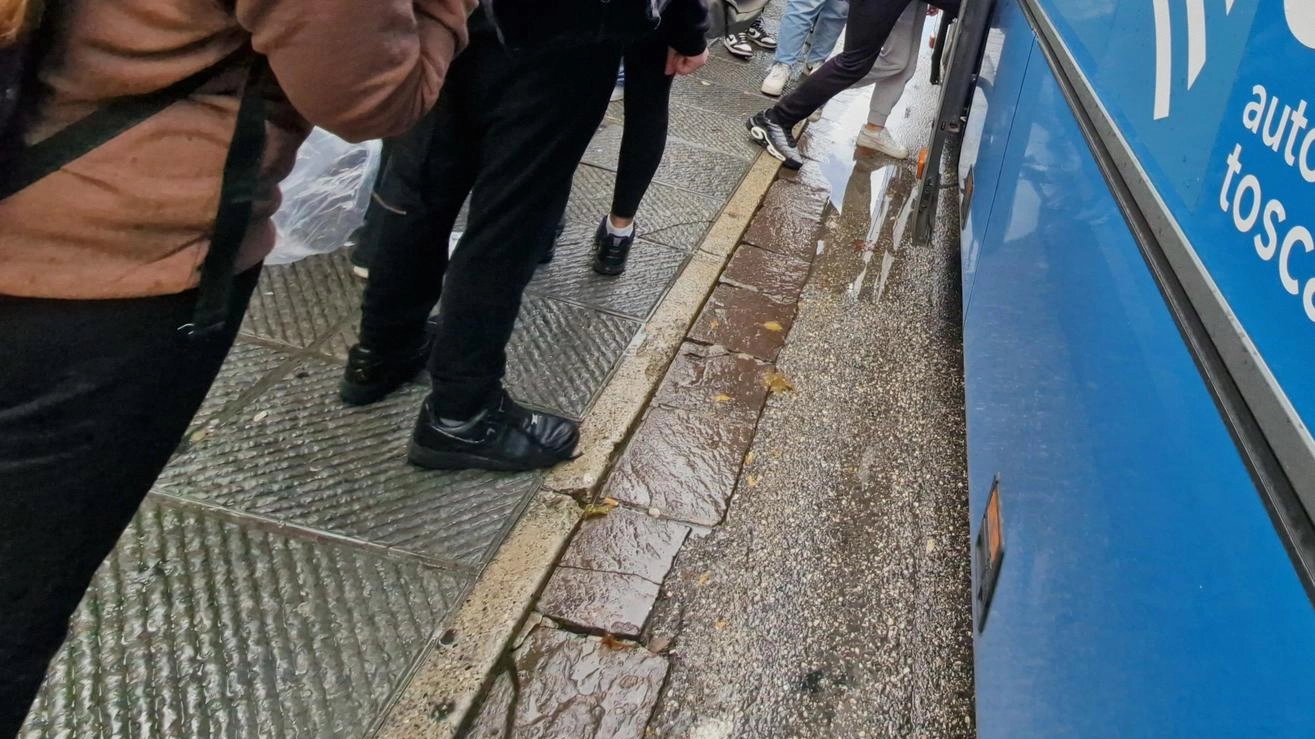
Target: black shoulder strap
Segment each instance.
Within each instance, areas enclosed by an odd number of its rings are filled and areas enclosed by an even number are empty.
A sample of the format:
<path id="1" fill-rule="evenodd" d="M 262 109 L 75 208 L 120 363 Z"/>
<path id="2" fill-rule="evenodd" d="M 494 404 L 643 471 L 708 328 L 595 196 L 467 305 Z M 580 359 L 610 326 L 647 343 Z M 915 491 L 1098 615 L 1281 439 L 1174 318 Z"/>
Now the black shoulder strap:
<path id="1" fill-rule="evenodd" d="M 215 65 L 203 69 L 159 91 L 114 100 L 45 139 L 20 151 L 11 169 L 0 181 L 0 200 L 6 199 L 148 119 L 174 103 L 186 98 L 219 73 L 253 54 L 249 48 L 242 47 Z"/>
<path id="2" fill-rule="evenodd" d="M 216 215 L 209 249 L 202 268 L 197 300 L 192 321 L 180 327 L 179 331 L 188 338 L 201 339 L 220 332 L 225 328 L 230 311 L 231 291 L 237 257 L 246 236 L 260 179 L 259 172 L 263 159 L 266 135 L 266 107 L 262 89 L 268 62 L 262 57 L 257 57 L 250 68 L 238 112 L 233 139 L 228 152 L 223 173 L 219 207 Z"/>

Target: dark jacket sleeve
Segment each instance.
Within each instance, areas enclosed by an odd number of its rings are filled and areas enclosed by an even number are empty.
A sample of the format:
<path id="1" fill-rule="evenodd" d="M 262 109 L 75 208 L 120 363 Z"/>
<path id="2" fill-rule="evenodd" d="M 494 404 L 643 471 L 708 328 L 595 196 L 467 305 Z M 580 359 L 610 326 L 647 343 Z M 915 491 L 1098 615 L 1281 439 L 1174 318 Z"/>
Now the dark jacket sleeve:
<path id="1" fill-rule="evenodd" d="M 663 13 L 660 29 L 670 47 L 683 56 L 697 56 L 707 49 L 707 36 L 710 26 L 708 0 L 671 0 Z"/>

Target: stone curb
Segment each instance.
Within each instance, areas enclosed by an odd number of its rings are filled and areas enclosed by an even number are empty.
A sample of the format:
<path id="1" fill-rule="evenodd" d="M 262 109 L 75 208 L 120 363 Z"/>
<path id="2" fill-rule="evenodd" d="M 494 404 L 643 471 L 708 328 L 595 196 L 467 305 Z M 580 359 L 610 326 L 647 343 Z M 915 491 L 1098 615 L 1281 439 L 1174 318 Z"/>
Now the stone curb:
<path id="1" fill-rule="evenodd" d="M 669 365 L 775 177 L 779 164 L 764 152 L 755 161 L 667 295 L 663 299 L 581 425 L 581 457 L 548 473 L 542 492 L 537 495 L 453 617 L 451 628 L 438 636 L 372 736 L 381 739 L 444 739 L 455 737 L 468 720 L 497 663 L 520 628 L 583 513 L 571 496 L 586 501 L 596 492 L 606 472 Z"/>
<path id="2" fill-rule="evenodd" d="M 557 663 L 545 667 L 521 649 L 514 653 L 515 670 L 527 673 L 520 692 L 533 698 L 533 713 L 553 709 L 544 701 L 562 700 L 562 706 L 603 706 L 617 700 L 590 680 L 588 686 L 561 679 L 563 671 L 590 652 L 599 636 L 612 650 L 639 650 L 666 664 L 664 639 L 645 643 L 644 630 L 664 580 L 689 534 L 720 524 L 734 492 L 761 413 L 772 393 L 789 390 L 789 382 L 771 366 L 787 335 L 815 253 L 814 238 L 828 200 L 816 172 L 808 170 L 797 175 L 784 175 L 772 182 L 763 203 L 776 203 L 775 212 L 760 211 L 736 229 L 714 227 L 699 256 L 716 256 L 717 271 L 701 287 L 707 298 L 697 319 L 670 326 L 662 341 L 666 363 L 645 365 L 644 393 L 625 398 L 626 430 L 638 423 L 605 479 L 581 476 L 563 467 L 554 490 L 576 493 L 600 489 L 590 518 L 577 528 L 537 602 L 538 629 L 555 630 L 566 646 Z M 660 692 L 665 666 L 651 685 L 639 673 L 626 677 L 623 666 L 599 667 L 598 680 L 630 687 L 647 698 L 632 708 L 642 713 L 638 731 L 646 724 Z M 505 686 L 477 718 L 475 731 L 481 737 L 511 709 Z M 640 736 L 631 722 L 624 736 Z M 611 436 L 609 452 L 623 441 Z M 666 370 L 657 384 L 651 372 Z M 657 386 L 650 402 L 646 391 Z"/>

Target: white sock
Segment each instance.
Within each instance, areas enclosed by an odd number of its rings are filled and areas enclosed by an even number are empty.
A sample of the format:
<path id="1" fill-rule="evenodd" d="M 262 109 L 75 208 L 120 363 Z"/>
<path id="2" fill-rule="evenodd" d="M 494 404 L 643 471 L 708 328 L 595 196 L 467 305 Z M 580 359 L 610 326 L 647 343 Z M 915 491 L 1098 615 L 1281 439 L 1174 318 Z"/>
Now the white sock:
<path id="1" fill-rule="evenodd" d="M 623 228 L 619 228 L 613 225 L 612 220 L 609 216 L 605 221 L 606 232 L 613 237 L 624 238 L 632 236 L 635 230 L 635 225 L 633 221 L 627 226 Z"/>

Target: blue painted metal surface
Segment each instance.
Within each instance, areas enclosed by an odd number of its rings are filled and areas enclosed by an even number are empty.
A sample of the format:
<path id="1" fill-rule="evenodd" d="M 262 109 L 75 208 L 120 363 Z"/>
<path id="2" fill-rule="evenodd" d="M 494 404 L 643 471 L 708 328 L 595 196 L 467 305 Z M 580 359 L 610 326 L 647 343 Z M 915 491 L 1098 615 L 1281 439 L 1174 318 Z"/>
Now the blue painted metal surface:
<path id="1" fill-rule="evenodd" d="M 1007 40 L 1000 56 L 1021 59 L 1026 68 L 1013 109 L 996 99 L 973 115 L 983 135 L 964 165 L 999 171 L 992 203 L 977 193 L 963 243 L 976 255 L 964 277 L 973 294 L 965 315 L 965 362 L 971 514 L 975 536 L 993 477 L 1000 475 L 1006 552 L 989 619 L 976 641 L 979 736 L 986 738 L 1315 738 L 1315 614 L 1249 475 L 1042 55 L 1009 48 L 1028 36 L 1027 25 L 1005 0 L 996 21 Z M 1004 64 L 993 86 L 1003 87 Z"/>
<path id="2" fill-rule="evenodd" d="M 1301 0 L 1037 0 L 1053 20 L 1071 54 L 1088 78 L 1238 319 L 1307 429 L 1315 422 L 1315 383 L 1310 379 L 1315 360 L 1315 81 L 1315 1 Z"/>

